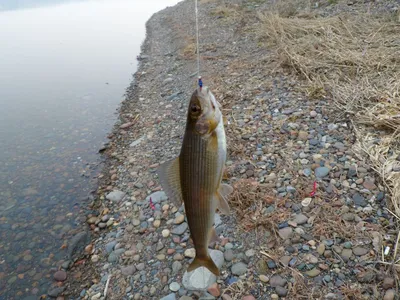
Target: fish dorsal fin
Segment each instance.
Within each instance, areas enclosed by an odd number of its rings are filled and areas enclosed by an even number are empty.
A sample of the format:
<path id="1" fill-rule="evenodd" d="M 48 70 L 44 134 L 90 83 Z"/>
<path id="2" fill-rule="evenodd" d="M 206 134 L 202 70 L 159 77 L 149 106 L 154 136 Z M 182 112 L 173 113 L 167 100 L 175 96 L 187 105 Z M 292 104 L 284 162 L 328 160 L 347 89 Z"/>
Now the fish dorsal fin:
<path id="1" fill-rule="evenodd" d="M 219 188 L 217 192 L 218 208 L 223 214 L 227 215 L 230 213 L 230 209 L 229 205 L 227 201 L 227 196 L 231 193 L 233 192 L 233 188 L 230 185 L 226 184 L 220 184 Z"/>
<path id="2" fill-rule="evenodd" d="M 160 165 L 157 172 L 159 176 L 162 187 L 170 201 L 178 208 L 180 207 L 183 201 L 182 196 L 181 184 L 180 179 L 180 170 L 179 157 L 178 157 Z"/>

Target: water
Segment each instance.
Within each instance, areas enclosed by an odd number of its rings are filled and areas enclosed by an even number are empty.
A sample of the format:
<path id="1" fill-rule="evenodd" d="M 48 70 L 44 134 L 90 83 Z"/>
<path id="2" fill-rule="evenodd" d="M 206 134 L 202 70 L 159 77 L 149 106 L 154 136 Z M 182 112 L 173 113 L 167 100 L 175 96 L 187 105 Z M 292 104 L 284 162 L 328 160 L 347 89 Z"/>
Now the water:
<path id="1" fill-rule="evenodd" d="M 115 112 L 136 69 L 136 57 L 140 52 L 140 46 L 145 36 L 145 21 L 155 12 L 167 6 L 176 4 L 178 0 L 147 0 L 64 1 L 34 0 L 16 1 L 0 0 L 0 232 L 0 299 L 23 299 L 29 296 L 45 294 L 51 282 L 54 271 L 63 261 L 65 254 L 63 246 L 73 234 L 81 230 L 82 219 L 87 197 L 94 185 L 100 159 L 98 152 L 117 117 Z"/>

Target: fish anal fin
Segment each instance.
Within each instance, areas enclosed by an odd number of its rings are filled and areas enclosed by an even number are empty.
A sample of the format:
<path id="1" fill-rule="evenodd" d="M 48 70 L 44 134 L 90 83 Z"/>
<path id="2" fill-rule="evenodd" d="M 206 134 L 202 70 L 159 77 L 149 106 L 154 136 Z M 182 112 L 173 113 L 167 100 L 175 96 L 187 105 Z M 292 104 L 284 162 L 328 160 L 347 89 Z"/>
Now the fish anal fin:
<path id="1" fill-rule="evenodd" d="M 227 196 L 231 193 L 233 192 L 233 188 L 229 185 L 225 184 L 221 184 L 217 192 L 218 205 L 218 209 L 224 214 L 227 215 L 230 213 L 230 209 L 229 205 L 227 201 Z"/>
<path id="2" fill-rule="evenodd" d="M 206 268 L 215 275 L 218 276 L 220 275 L 220 272 L 218 268 L 213 261 L 210 256 L 208 256 L 204 258 L 200 258 L 196 256 L 192 262 L 189 266 L 187 270 L 187 272 L 190 272 L 200 267 L 204 267 Z"/>
<path id="3" fill-rule="evenodd" d="M 213 227 L 210 229 L 209 240 L 210 245 L 211 243 L 219 241 L 219 239 L 216 233 L 215 227 Z"/>
<path id="4" fill-rule="evenodd" d="M 180 207 L 183 201 L 182 194 L 180 176 L 179 157 L 168 161 L 160 165 L 157 172 L 160 180 L 161 185 L 166 194 L 169 199 L 176 207 Z"/>

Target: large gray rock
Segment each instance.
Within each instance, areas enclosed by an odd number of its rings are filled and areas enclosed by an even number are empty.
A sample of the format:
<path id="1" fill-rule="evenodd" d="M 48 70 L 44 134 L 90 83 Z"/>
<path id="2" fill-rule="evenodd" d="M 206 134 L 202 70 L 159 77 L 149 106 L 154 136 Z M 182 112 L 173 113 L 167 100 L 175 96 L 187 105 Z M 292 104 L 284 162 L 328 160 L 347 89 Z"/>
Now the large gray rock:
<path id="1" fill-rule="evenodd" d="M 90 241 L 90 237 L 89 232 L 84 231 L 86 232 L 82 232 L 78 233 L 70 240 L 67 252 L 68 259 L 70 260 L 74 260 L 78 258 L 81 254 L 86 246 L 88 245 Z"/>
<path id="2" fill-rule="evenodd" d="M 212 273 L 205 267 L 201 267 L 189 272 L 185 272 L 182 281 L 183 286 L 188 290 L 203 290 L 207 288 L 211 285 L 216 282 L 216 276 Z M 211 250 L 210 255 L 212 259 L 219 269 L 221 268 L 224 262 L 224 256 L 222 252 L 218 250 Z"/>
<path id="3" fill-rule="evenodd" d="M 116 191 L 113 191 L 108 194 L 107 193 L 106 199 L 107 199 L 113 202 L 120 202 L 124 197 L 126 193 L 118 190 L 114 190 Z"/>
<path id="4" fill-rule="evenodd" d="M 148 203 L 151 197 L 153 203 L 155 204 L 159 203 L 168 199 L 164 191 L 157 191 L 146 197 L 146 200 Z"/>

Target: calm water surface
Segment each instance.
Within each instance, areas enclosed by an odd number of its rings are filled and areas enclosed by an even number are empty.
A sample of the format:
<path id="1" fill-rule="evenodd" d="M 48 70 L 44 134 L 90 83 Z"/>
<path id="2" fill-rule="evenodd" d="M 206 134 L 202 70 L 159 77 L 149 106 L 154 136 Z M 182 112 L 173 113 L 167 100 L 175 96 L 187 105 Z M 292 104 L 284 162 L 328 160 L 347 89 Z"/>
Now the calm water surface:
<path id="1" fill-rule="evenodd" d="M 65 250 L 59 249 L 75 233 L 81 229 L 80 217 L 86 204 L 85 200 L 94 186 L 99 160 L 98 150 L 103 143 L 117 117 L 115 112 L 136 69 L 136 58 L 145 35 L 145 21 L 155 12 L 167 6 L 176 4 L 179 0 L 165 0 L 45 1 L 11 1 L 0 0 L 0 222 L 0 299 L 33 299 L 47 292 L 55 269 L 60 265 L 65 257 Z"/>

